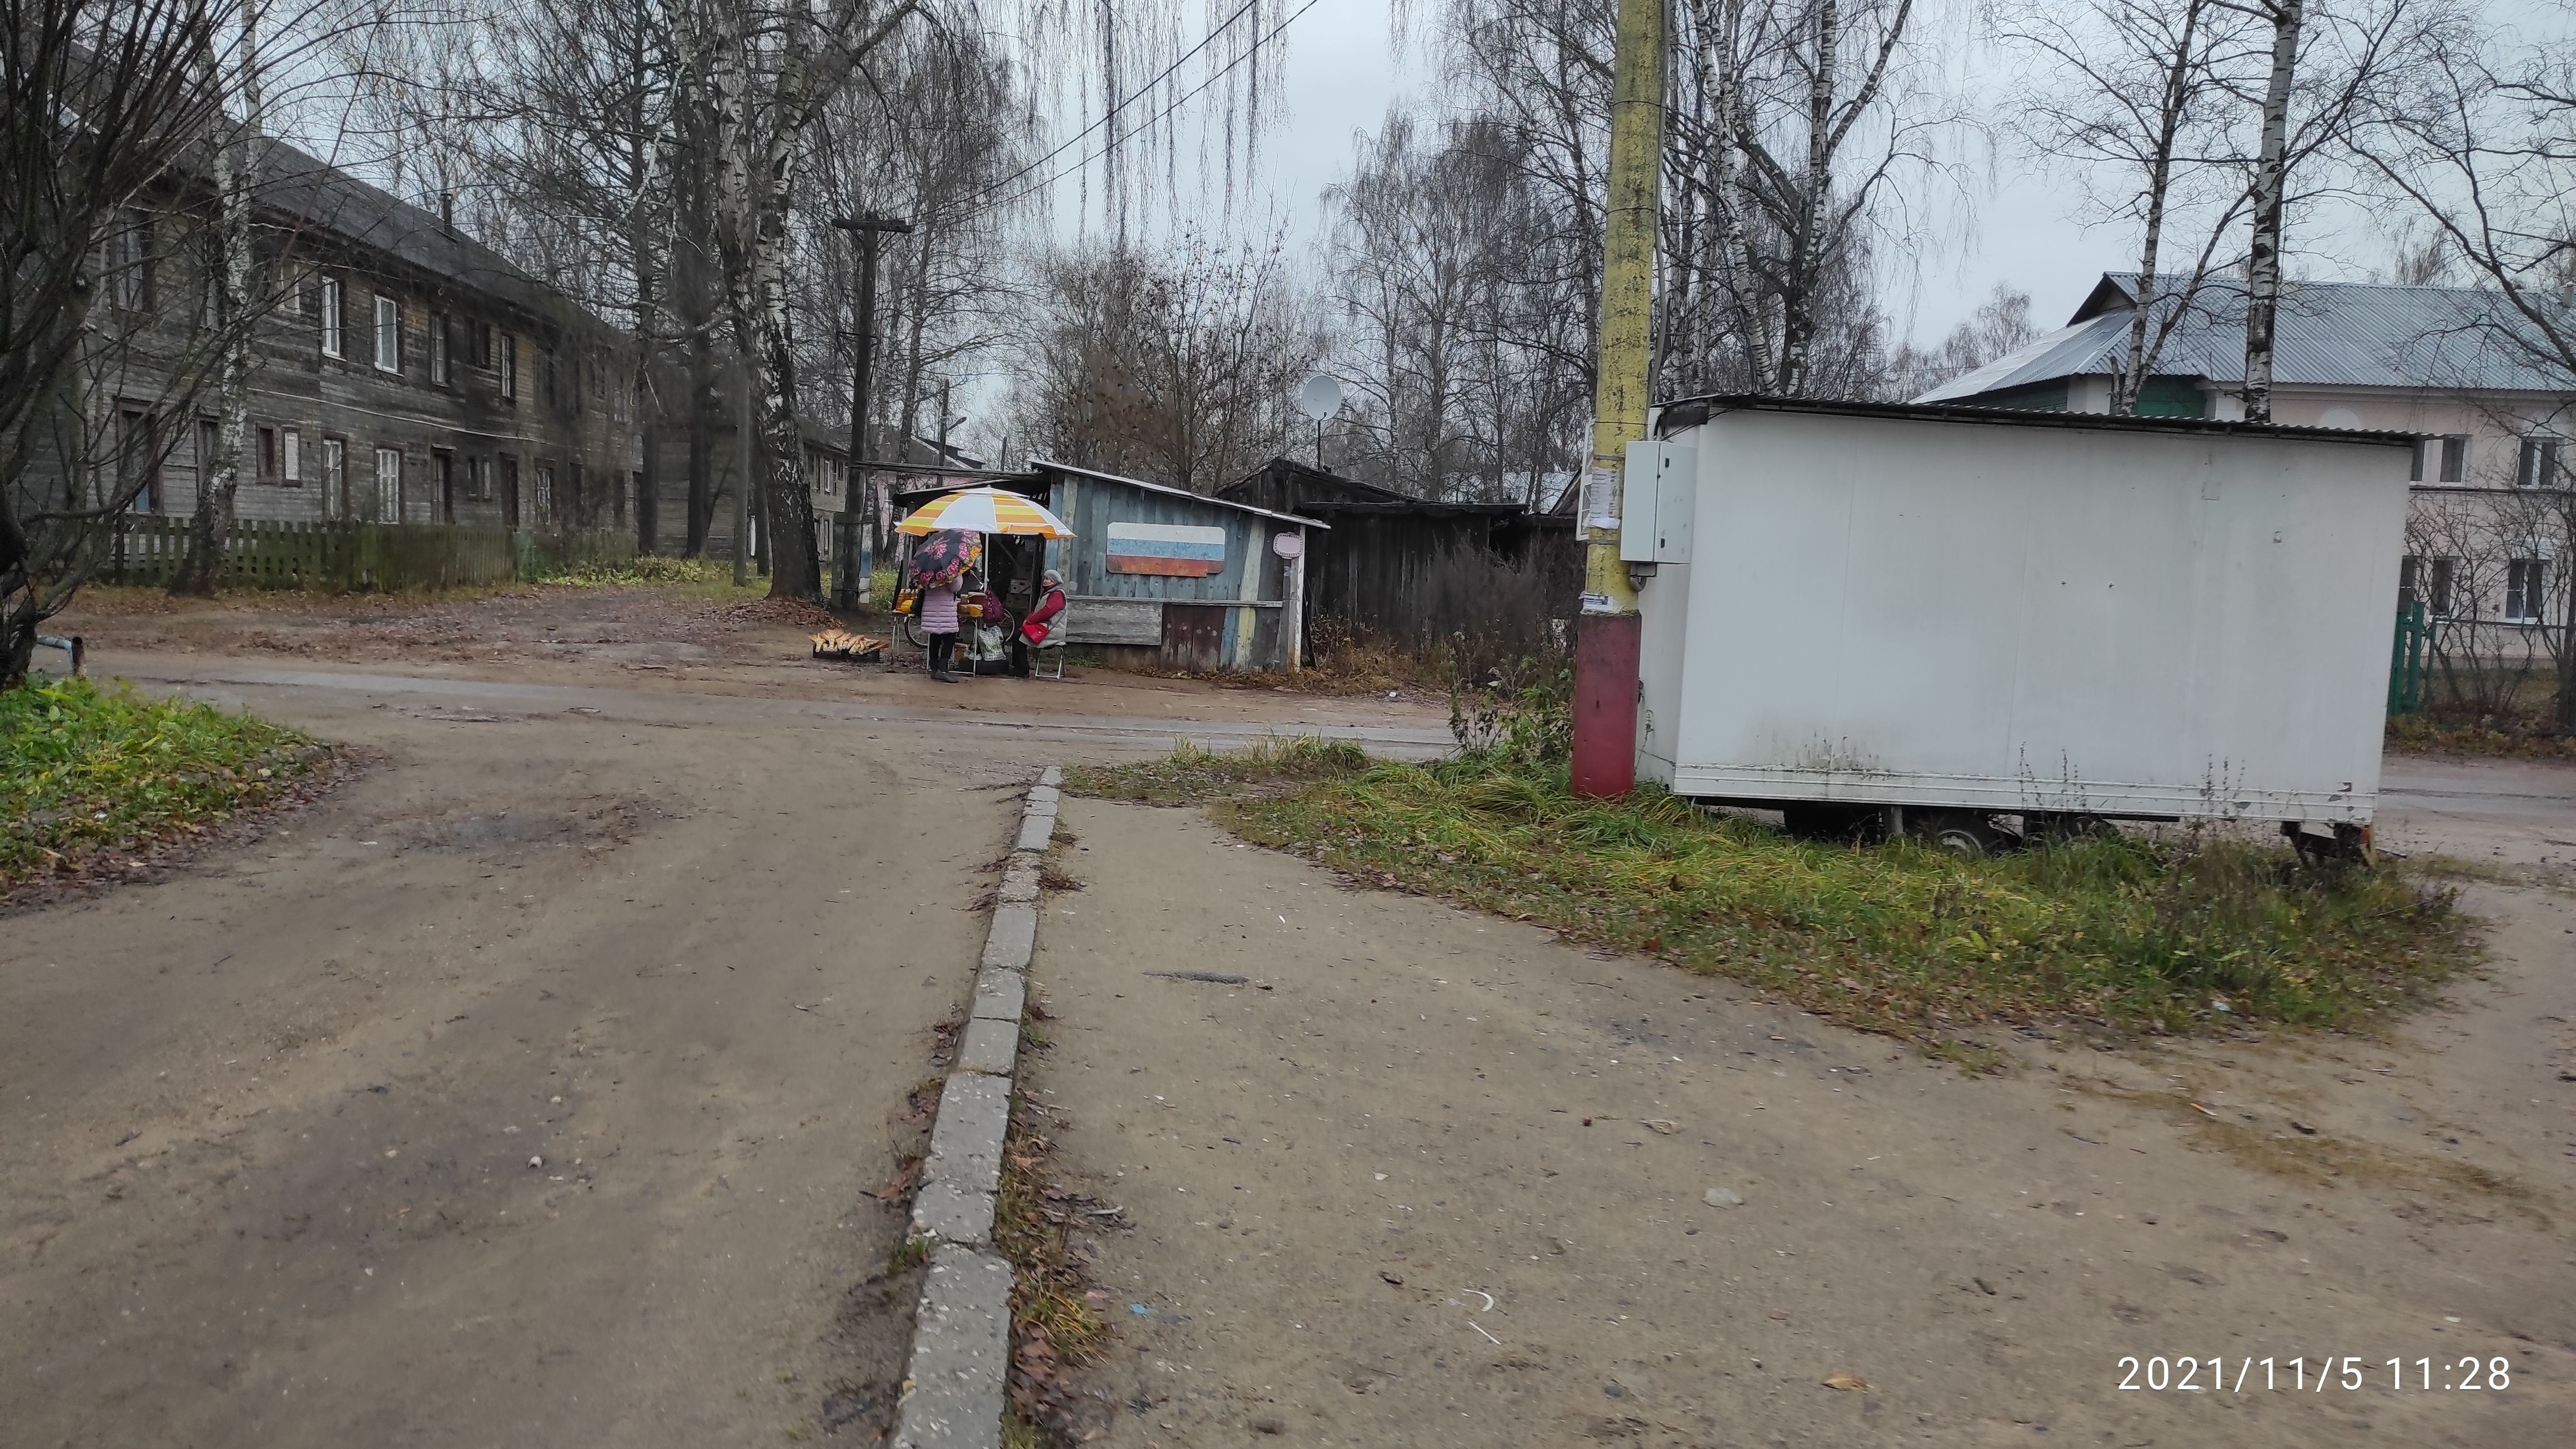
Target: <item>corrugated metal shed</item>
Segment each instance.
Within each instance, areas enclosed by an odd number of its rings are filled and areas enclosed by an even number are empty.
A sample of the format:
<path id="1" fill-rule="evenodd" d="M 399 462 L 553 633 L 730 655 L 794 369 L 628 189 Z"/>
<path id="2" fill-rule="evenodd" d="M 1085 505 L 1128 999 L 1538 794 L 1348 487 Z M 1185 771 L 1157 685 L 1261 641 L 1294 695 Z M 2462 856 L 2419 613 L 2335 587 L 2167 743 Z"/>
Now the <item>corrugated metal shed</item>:
<path id="1" fill-rule="evenodd" d="M 1077 535 L 1048 545 L 1048 561 L 1066 580 L 1072 641 L 1130 653 L 1141 662 L 1180 670 L 1297 668 L 1301 655 L 1305 539 L 1330 528 L 1316 520 L 1187 492 L 1178 488 L 1037 459 L 1030 487 Z M 1188 554 L 1187 573 L 1150 572 L 1132 553 L 1160 546 Z M 1295 537 L 1294 558 L 1283 557 L 1273 543 L 1283 534 Z M 1125 551 L 1113 559 L 1113 536 Z"/>
<path id="2" fill-rule="evenodd" d="M 2511 320 L 2500 294 L 2483 290 L 2292 281 L 2284 284 L 2276 332 L 2275 382 L 2285 384 L 2565 393 L 2576 384 L 2502 340 Z M 2112 374 L 2120 366 L 2140 288 L 2137 274 L 2108 273 L 2065 328 L 1925 393 L 1918 402 L 1953 401 L 2075 376 Z M 2242 382 L 2246 295 L 2241 278 L 2207 279 L 2158 354 L 2155 373 L 2229 383 Z M 2150 320 L 2151 329 L 2175 314 L 2180 280 L 2159 279 Z"/>

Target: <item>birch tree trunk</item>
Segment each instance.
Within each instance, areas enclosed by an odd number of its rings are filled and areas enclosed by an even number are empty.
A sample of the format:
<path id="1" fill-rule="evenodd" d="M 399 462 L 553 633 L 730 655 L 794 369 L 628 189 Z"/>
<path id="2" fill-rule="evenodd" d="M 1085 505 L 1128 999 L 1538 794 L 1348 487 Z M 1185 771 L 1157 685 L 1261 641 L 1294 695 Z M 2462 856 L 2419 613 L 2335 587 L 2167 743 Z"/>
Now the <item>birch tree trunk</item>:
<path id="1" fill-rule="evenodd" d="M 2140 296 L 2132 316 L 2125 367 L 2115 379 L 2111 410 L 2114 415 L 2134 415 L 2152 360 L 2148 353 L 2147 340 L 2175 154 L 2190 86 L 2194 41 L 2206 0 L 2186 0 L 2181 36 L 2168 64 L 2158 117 L 2158 129 L 2152 150 L 2140 260 Z"/>
<path id="2" fill-rule="evenodd" d="M 1782 339 L 1777 392 L 1794 396 L 1804 390 L 1811 358 L 1816 299 L 1814 281 L 1817 268 L 1817 235 L 1831 182 L 1835 113 L 1835 86 L 1842 0 L 1815 0 L 1814 41 L 1809 80 L 1807 152 L 1798 213 L 1792 225 L 1783 294 Z"/>
<path id="3" fill-rule="evenodd" d="M 2277 307 L 2281 286 L 2280 252 L 2285 186 L 2288 107 L 2295 71 L 2304 0 L 2275 0 L 2269 13 L 2275 27 L 2270 76 L 2264 100 L 2259 156 L 2253 196 L 2253 226 L 2248 263 L 2243 401 L 2246 422 L 2271 422 L 2272 382 Z"/>
<path id="4" fill-rule="evenodd" d="M 197 489 L 186 551 L 167 586 L 170 595 L 212 597 L 219 583 L 237 500 L 241 460 L 250 447 L 249 389 L 255 328 L 251 320 L 250 282 L 253 259 L 253 198 L 261 157 L 262 87 L 258 69 L 258 3 L 246 0 L 242 7 L 236 79 L 246 111 L 240 129 L 215 153 L 217 231 L 222 271 L 216 315 L 208 321 L 225 346 L 215 457 L 204 457 L 204 433 L 197 432 Z"/>

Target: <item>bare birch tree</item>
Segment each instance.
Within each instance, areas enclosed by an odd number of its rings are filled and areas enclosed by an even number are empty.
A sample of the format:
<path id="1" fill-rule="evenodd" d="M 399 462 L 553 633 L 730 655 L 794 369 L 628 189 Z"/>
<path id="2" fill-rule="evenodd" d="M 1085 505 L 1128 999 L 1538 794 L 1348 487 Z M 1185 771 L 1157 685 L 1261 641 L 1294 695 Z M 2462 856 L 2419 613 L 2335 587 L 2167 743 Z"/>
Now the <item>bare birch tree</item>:
<path id="1" fill-rule="evenodd" d="M 2114 414 L 2130 414 L 2172 335 L 2201 304 L 2201 294 L 2218 269 L 2233 259 L 2224 249 L 2251 198 L 2244 174 L 2236 80 L 2251 62 L 2253 29 L 2243 11 L 2212 0 L 2088 0 L 2076 6 L 2037 3 L 2001 11 L 1997 21 L 2006 45 L 2024 59 L 2016 74 L 2015 132 L 2037 158 L 2053 166 L 2082 192 L 2090 219 L 2137 224 L 2140 295 L 2111 401 Z"/>

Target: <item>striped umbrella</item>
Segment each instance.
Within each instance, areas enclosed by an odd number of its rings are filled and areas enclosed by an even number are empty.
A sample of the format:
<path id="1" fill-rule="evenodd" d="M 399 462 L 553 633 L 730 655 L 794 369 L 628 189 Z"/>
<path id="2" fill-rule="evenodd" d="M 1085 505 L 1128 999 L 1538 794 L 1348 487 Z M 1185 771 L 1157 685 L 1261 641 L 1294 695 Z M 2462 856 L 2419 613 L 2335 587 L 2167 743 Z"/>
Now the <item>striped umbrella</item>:
<path id="1" fill-rule="evenodd" d="M 1073 538 L 1075 533 L 1045 507 L 1020 494 L 988 485 L 946 494 L 908 515 L 898 528 L 905 534 L 922 535 L 937 530 L 957 530 L 976 533 L 1040 536 L 1050 538 Z"/>

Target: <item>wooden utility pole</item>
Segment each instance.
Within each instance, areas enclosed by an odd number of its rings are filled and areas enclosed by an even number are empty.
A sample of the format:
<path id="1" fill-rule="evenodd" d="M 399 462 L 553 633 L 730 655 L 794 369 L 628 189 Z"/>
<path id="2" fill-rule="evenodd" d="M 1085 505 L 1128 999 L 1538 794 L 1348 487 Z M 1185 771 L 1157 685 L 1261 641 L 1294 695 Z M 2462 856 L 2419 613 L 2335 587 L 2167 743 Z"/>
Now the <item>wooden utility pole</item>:
<path id="1" fill-rule="evenodd" d="M 888 233 L 907 234 L 914 229 L 909 221 L 880 217 L 834 218 L 833 226 L 856 234 L 861 254 L 854 347 L 849 456 L 850 486 L 845 490 L 836 535 L 833 607 L 852 610 L 859 606 L 866 591 L 857 498 L 866 470 L 866 412 L 876 325 L 876 273 L 880 237 Z"/>
<path id="2" fill-rule="evenodd" d="M 1666 0 L 1618 0 L 1594 413 L 1590 456 L 1581 504 L 1587 537 L 1585 581 L 1576 633 L 1572 784 L 1578 795 L 1624 796 L 1633 785 L 1641 622 L 1635 592 L 1619 553 L 1626 445 L 1646 437 L 1666 38 Z"/>

